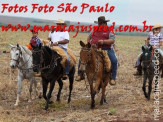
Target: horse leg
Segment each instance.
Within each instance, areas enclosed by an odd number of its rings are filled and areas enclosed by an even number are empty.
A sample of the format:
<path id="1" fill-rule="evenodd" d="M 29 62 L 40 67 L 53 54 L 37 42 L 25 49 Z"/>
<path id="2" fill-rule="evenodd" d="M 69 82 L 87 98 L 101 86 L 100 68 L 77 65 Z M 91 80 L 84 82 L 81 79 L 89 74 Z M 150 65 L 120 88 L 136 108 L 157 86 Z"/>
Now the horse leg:
<path id="1" fill-rule="evenodd" d="M 30 93 L 28 102 L 31 102 L 31 97 L 33 84 L 33 79 L 30 79 L 30 83 L 29 92 Z"/>
<path id="2" fill-rule="evenodd" d="M 48 84 L 48 80 L 47 82 L 46 80 L 42 78 L 42 82 L 43 94 L 44 99 L 47 101 L 47 96 L 46 96 Z"/>
<path id="3" fill-rule="evenodd" d="M 152 82 L 153 78 L 150 77 L 149 82 L 148 90 L 148 94 L 147 99 L 150 100 L 150 96 L 152 88 Z"/>
<path id="4" fill-rule="evenodd" d="M 105 90 L 104 83 L 101 83 L 102 89 L 102 97 L 101 95 L 100 105 L 104 105 L 103 104 L 105 94 Z"/>
<path id="5" fill-rule="evenodd" d="M 146 98 L 147 98 L 146 87 L 146 83 L 147 77 L 148 76 L 144 75 L 143 85 L 142 89 Z"/>
<path id="6" fill-rule="evenodd" d="M 75 71 L 75 67 L 73 67 L 69 74 L 69 94 L 68 103 L 70 103 L 71 99 L 71 94 L 73 87 L 74 77 Z"/>
<path id="7" fill-rule="evenodd" d="M 35 89 L 34 88 L 35 92 L 35 100 L 38 95 L 37 82 L 35 78 L 33 78 L 34 85 Z"/>
<path id="8" fill-rule="evenodd" d="M 40 98 L 41 100 L 42 96 L 42 88 L 39 84 L 39 92 L 38 90 L 39 94 L 38 92 L 38 98 Z"/>
<path id="9" fill-rule="evenodd" d="M 55 85 L 55 81 L 51 81 L 53 82 L 50 82 L 50 87 L 47 97 L 45 109 L 46 111 L 48 108 L 48 104 L 52 104 L 54 102 L 50 101 L 51 95 Z"/>
<path id="10" fill-rule="evenodd" d="M 18 81 L 17 86 L 18 84 L 17 96 L 16 103 L 13 105 L 18 106 L 19 101 L 20 102 L 19 98 L 21 93 L 22 88 L 22 84 L 23 78 L 20 76 L 18 76 Z"/>
<path id="11" fill-rule="evenodd" d="M 95 99 L 94 101 L 95 95 L 95 91 L 93 89 L 93 83 L 90 83 L 90 81 L 89 81 L 91 94 L 91 109 L 94 109 L 95 107 Z"/>
<path id="12" fill-rule="evenodd" d="M 60 101 L 60 97 L 62 88 L 63 87 L 63 83 L 61 79 L 59 79 L 58 81 L 57 79 L 59 86 L 59 88 L 57 96 L 57 100 L 55 101 Z"/>
<path id="13" fill-rule="evenodd" d="M 104 80 L 104 102 L 107 103 L 106 98 L 106 93 L 105 95 L 106 87 L 108 84 L 109 80 L 111 80 L 108 75 L 107 75 L 105 79 Z"/>
<path id="14" fill-rule="evenodd" d="M 98 93 L 99 92 L 99 88 L 100 84 L 103 85 L 101 83 L 101 79 L 97 79 L 96 81 L 95 88 L 95 92 Z M 92 80 L 92 82 L 93 82 L 93 81 Z M 102 87 L 102 86 L 101 86 L 101 87 Z"/>

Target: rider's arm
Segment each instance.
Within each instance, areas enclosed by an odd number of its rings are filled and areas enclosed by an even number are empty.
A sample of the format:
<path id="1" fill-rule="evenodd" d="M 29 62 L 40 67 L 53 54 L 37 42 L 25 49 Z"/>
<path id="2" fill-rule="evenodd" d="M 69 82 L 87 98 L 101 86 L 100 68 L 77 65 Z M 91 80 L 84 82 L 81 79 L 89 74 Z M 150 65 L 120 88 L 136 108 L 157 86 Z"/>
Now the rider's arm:
<path id="1" fill-rule="evenodd" d="M 90 44 L 92 33 L 91 31 L 87 38 L 87 42 L 89 42 Z"/>
<path id="2" fill-rule="evenodd" d="M 48 38 L 49 41 L 51 41 L 51 33 L 50 31 Z"/>
<path id="3" fill-rule="evenodd" d="M 115 35 L 111 32 L 110 31 L 109 38 L 110 39 L 104 40 L 103 39 L 103 44 L 110 45 L 115 43 Z"/>
<path id="4" fill-rule="evenodd" d="M 69 43 L 69 40 L 65 39 L 66 40 L 58 41 L 58 44 L 65 44 Z"/>

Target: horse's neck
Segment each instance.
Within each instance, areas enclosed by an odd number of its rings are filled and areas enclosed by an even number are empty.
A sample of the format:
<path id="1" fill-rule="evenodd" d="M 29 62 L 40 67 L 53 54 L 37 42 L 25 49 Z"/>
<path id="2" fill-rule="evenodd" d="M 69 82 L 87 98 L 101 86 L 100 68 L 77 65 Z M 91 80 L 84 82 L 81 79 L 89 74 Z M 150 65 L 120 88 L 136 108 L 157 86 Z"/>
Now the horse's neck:
<path id="1" fill-rule="evenodd" d="M 24 68 L 24 67 L 28 68 L 26 67 L 31 67 L 32 65 L 32 57 L 30 53 L 25 47 L 21 46 L 20 49 L 21 47 L 22 57 L 20 61 L 20 66 Z"/>
<path id="2" fill-rule="evenodd" d="M 45 49 L 47 48 L 44 48 L 43 53 L 43 59 L 45 64 L 48 65 L 49 65 L 52 59 L 53 53 L 51 56 L 49 52 L 48 54 L 48 51 Z"/>
<path id="3" fill-rule="evenodd" d="M 93 49 L 91 49 L 91 57 L 89 62 L 87 63 L 92 64 L 87 66 L 92 66 L 92 68 L 95 68 L 96 66 L 96 62 L 97 64 L 96 59 L 96 55 L 97 57 L 95 50 Z"/>

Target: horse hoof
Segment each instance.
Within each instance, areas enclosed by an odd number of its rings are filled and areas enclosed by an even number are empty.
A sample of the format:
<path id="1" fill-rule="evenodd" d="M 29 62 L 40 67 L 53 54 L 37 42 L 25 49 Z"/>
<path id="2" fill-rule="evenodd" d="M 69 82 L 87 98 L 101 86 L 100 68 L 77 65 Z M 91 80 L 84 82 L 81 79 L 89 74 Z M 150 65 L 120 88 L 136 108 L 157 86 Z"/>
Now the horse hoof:
<path id="1" fill-rule="evenodd" d="M 102 105 L 104 104 L 100 102 L 100 105 Z"/>
<path id="2" fill-rule="evenodd" d="M 46 107 L 43 109 L 47 111 L 48 107 Z"/>
<path id="3" fill-rule="evenodd" d="M 60 103 L 60 99 L 55 100 Z"/>
<path id="4" fill-rule="evenodd" d="M 69 104 L 71 100 L 69 98 L 67 103 Z"/>
<path id="5" fill-rule="evenodd" d="M 31 99 L 29 99 L 28 101 L 30 104 L 31 100 Z"/>
<path id="6" fill-rule="evenodd" d="M 103 105 L 103 101 L 100 101 L 100 105 Z"/>
<path id="7" fill-rule="evenodd" d="M 49 104 L 53 104 L 54 102 L 53 101 L 49 101 Z"/>
<path id="8" fill-rule="evenodd" d="M 16 104 L 15 102 L 14 106 L 18 106 L 17 102 Z"/>
<path id="9" fill-rule="evenodd" d="M 104 98 L 104 103 L 108 103 L 107 102 Z"/>
<path id="10" fill-rule="evenodd" d="M 95 109 L 95 106 L 91 106 L 91 109 Z"/>
<path id="11" fill-rule="evenodd" d="M 39 94 L 38 97 L 40 100 L 42 98 L 42 94 Z"/>

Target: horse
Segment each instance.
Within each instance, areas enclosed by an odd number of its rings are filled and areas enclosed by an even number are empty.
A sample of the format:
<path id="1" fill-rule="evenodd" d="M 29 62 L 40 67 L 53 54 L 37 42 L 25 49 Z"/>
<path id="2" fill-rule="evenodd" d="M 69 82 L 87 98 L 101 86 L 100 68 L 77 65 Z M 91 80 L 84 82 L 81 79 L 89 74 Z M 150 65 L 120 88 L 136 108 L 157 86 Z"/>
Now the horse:
<path id="1" fill-rule="evenodd" d="M 45 110 L 49 109 L 48 108 L 48 104 L 52 104 L 54 102 L 50 101 L 51 95 L 53 91 L 55 84 L 56 80 L 58 82 L 59 86 L 59 88 L 57 96 L 57 101 L 60 101 L 60 96 L 63 85 L 62 79 L 61 79 L 64 73 L 63 73 L 64 71 L 63 66 L 62 68 L 60 61 L 61 63 L 62 57 L 54 50 L 53 50 L 47 46 L 42 46 L 42 44 L 39 45 L 35 47 L 33 46 L 32 45 L 33 49 L 32 53 L 33 61 L 33 71 L 36 72 L 41 71 L 42 82 L 43 92 L 43 96 L 46 101 Z M 74 78 L 75 70 L 75 66 L 71 66 L 69 72 L 68 76 L 69 78 L 69 92 L 68 103 L 70 103 L 71 99 L 71 94 L 73 87 Z M 50 88 L 47 96 L 46 92 L 47 94 L 47 89 L 49 82 L 50 84 Z"/>
<path id="2" fill-rule="evenodd" d="M 153 52 L 156 50 L 152 49 L 152 46 L 142 46 L 142 51 L 143 51 L 141 59 L 142 59 L 142 67 L 144 74 L 143 82 L 143 86 L 142 89 L 147 100 L 150 100 L 150 97 L 152 89 L 152 83 L 155 73 L 154 75 L 155 69 L 154 70 L 155 66 L 155 65 L 154 61 L 159 62 L 160 62 L 159 67 L 161 68 L 157 70 L 161 70 L 161 69 L 163 70 L 163 66 L 162 61 L 161 63 L 162 58 L 158 59 L 156 58 L 156 54 Z M 146 84 L 148 78 L 148 94 L 146 91 Z M 163 73 L 163 71 L 161 72 Z"/>
<path id="3" fill-rule="evenodd" d="M 35 79 L 34 74 L 34 73 L 32 69 L 32 53 L 27 47 L 19 45 L 20 44 L 15 45 L 9 44 L 11 48 L 11 53 L 10 51 L 11 56 L 10 67 L 14 69 L 17 67 L 18 69 L 18 82 L 17 86 L 18 84 L 17 96 L 16 103 L 13 105 L 18 106 L 20 100 L 19 99 L 21 92 L 22 86 L 22 82 L 25 78 L 26 79 L 30 81 L 30 85 L 29 90 L 30 94 L 28 102 L 31 102 L 31 96 L 33 84 L 34 84 L 35 88 L 35 92 L 37 96 L 37 89 L 36 91 L 37 83 Z"/>
<path id="4" fill-rule="evenodd" d="M 90 87 L 91 99 L 91 109 L 95 108 L 95 96 L 100 90 L 102 87 L 102 94 L 100 102 L 100 105 L 103 105 L 103 102 L 106 102 L 106 97 L 105 93 L 106 87 L 108 83 L 111 79 L 111 72 L 105 72 L 104 63 L 103 57 L 100 52 L 97 51 L 96 48 L 91 47 L 91 43 L 85 44 L 81 41 L 80 40 L 80 44 L 82 48 L 80 52 L 80 56 L 81 64 L 79 70 L 85 72 L 86 72 L 86 76 L 87 76 Z"/>

